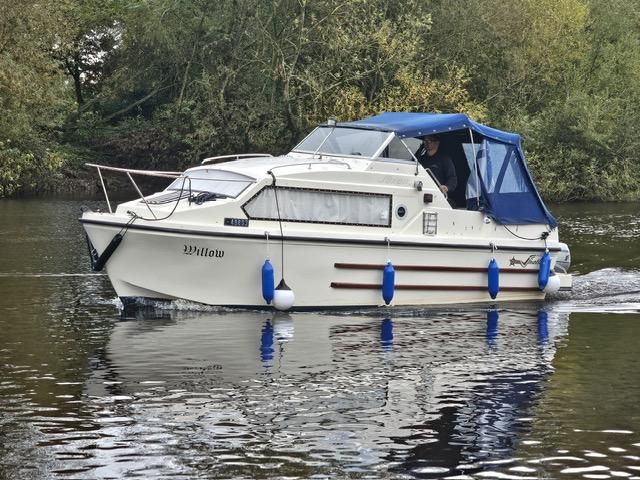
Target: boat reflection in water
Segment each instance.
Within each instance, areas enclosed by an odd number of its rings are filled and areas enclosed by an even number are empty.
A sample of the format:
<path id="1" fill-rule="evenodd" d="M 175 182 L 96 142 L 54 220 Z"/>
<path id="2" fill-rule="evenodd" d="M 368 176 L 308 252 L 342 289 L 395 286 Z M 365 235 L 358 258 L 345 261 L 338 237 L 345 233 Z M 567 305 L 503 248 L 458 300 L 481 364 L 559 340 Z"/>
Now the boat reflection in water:
<path id="1" fill-rule="evenodd" d="M 292 319 L 287 315 L 283 314 L 278 316 L 277 322 L 267 318 L 262 329 L 262 333 L 260 347 L 260 358 L 265 368 L 273 367 L 274 341 L 279 345 L 279 351 L 281 355 L 284 353 L 284 344 L 294 338 L 294 324 Z"/>
<path id="2" fill-rule="evenodd" d="M 568 316 L 530 306 L 517 310 L 478 309 L 455 313 L 397 311 L 396 319 L 349 314 L 302 314 L 278 315 L 248 312 L 197 313 L 173 312 L 160 319 L 124 321 L 115 325 L 102 365 L 87 382 L 88 394 L 96 399 L 127 398 L 118 414 L 127 419 L 122 431 L 139 446 L 160 438 L 163 447 L 157 451 L 167 468 L 154 473 L 170 474 L 173 468 L 183 472 L 207 458 L 207 468 L 219 475 L 313 475 L 339 471 L 401 473 L 419 477 L 467 474 L 485 469 L 493 461 L 509 458 L 528 427 L 527 416 L 551 371 L 556 344 L 566 333 Z M 158 465 L 158 456 L 145 454 L 143 463 Z"/>

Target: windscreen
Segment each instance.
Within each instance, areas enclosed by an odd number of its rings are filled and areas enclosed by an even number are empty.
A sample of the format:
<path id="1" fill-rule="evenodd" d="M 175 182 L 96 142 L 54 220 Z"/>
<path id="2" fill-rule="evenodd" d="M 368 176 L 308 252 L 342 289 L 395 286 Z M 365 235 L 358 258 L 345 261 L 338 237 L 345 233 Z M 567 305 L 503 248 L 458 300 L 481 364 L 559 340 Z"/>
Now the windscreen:
<path id="1" fill-rule="evenodd" d="M 237 173 L 223 170 L 213 169 L 199 169 L 185 172 L 185 175 L 174 180 L 167 188 L 167 190 L 190 190 L 194 192 L 202 192 L 213 193 L 230 197 L 236 197 L 254 181 L 254 179 Z"/>
<path id="2" fill-rule="evenodd" d="M 323 126 L 317 128 L 292 150 L 296 152 L 313 153 L 319 153 L 333 155 L 338 155 L 372 157 L 380 148 L 390 134 L 389 132 L 338 127 Z"/>

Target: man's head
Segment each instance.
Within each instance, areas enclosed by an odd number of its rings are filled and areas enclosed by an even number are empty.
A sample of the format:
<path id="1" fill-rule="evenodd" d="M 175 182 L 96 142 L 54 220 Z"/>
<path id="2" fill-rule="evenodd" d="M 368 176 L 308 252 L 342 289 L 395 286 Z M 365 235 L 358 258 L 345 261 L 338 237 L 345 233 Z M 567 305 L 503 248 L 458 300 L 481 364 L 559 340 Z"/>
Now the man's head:
<path id="1" fill-rule="evenodd" d="M 423 141 L 426 151 L 428 155 L 433 156 L 437 151 L 439 147 L 440 141 L 439 137 L 432 135 L 428 135 L 430 136 L 425 136 Z"/>

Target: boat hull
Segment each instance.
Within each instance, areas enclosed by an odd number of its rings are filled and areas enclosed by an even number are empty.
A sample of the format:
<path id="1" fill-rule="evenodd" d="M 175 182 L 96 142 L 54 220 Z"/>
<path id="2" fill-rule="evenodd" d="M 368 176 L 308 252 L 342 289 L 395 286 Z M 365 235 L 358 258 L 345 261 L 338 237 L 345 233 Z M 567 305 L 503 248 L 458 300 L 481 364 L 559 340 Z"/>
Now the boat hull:
<path id="1" fill-rule="evenodd" d="M 395 267 L 395 292 L 391 305 L 428 305 L 494 301 L 488 293 L 486 268 L 493 257 L 501 268 L 499 301 L 543 299 L 545 294 L 537 288 L 537 262 L 542 252 L 538 249 L 501 250 L 497 251 L 465 245 L 393 243 L 389 248 L 382 242 L 373 243 L 360 240 L 304 238 L 300 236 L 285 238 L 282 251 L 280 238 L 267 242 L 264 237 L 239 234 L 195 232 L 158 228 L 133 226 L 127 230 L 122 243 L 106 264 L 106 270 L 118 296 L 124 298 L 182 299 L 217 306 L 268 307 L 262 296 L 261 268 L 268 257 L 274 267 L 276 284 L 281 278 L 283 270 L 281 255 L 284 251 L 284 278 L 295 294 L 294 308 L 316 308 L 384 305 L 381 289 L 385 264 L 390 260 Z M 82 222 L 90 240 L 98 252 L 103 251 L 122 226 L 105 223 Z"/>

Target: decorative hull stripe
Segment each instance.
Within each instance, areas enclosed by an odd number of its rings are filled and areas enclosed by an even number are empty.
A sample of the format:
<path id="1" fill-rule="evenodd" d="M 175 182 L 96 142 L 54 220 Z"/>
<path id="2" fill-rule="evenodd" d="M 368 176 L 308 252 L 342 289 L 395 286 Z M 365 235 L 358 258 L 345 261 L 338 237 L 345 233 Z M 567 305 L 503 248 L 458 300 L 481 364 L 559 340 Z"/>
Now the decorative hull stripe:
<path id="1" fill-rule="evenodd" d="M 447 285 L 404 285 L 400 284 L 393 287 L 397 290 L 426 290 L 449 291 L 486 291 L 488 287 L 484 286 Z M 379 290 L 383 287 L 379 284 L 349 283 L 343 282 L 331 282 L 331 288 L 350 289 L 372 289 Z M 509 291 L 517 292 L 534 291 L 541 291 L 536 287 L 500 287 L 500 291 L 508 292 Z"/>
<path id="2" fill-rule="evenodd" d="M 153 226 L 149 225 L 136 225 L 135 223 L 128 226 L 128 230 L 143 230 L 185 235 L 190 235 L 217 238 L 231 238 L 264 239 L 265 235 L 259 234 L 211 232 L 206 231 Z M 285 235 L 283 240 L 295 242 L 305 242 L 339 244 L 362 245 L 387 246 L 387 240 L 339 239 L 326 237 L 290 236 Z M 400 242 L 392 241 L 390 246 L 397 247 L 451 249 L 481 250 L 490 251 L 491 247 L 488 243 L 471 245 L 467 244 L 439 243 Z M 81 223 L 110 227 L 119 230 L 127 225 L 124 223 L 111 222 L 79 218 Z M 499 251 L 511 251 L 544 252 L 546 248 L 542 247 L 499 246 Z M 279 234 L 274 233 L 269 239 L 276 240 L 281 238 Z M 560 251 L 560 247 L 550 247 L 548 251 L 553 252 Z"/>
<path id="3" fill-rule="evenodd" d="M 466 267 L 444 266 L 407 265 L 397 265 L 393 264 L 394 270 L 413 271 L 440 272 L 483 273 L 487 273 L 487 268 L 479 267 Z M 368 264 L 336 263 L 333 266 L 338 269 L 378 270 L 383 271 L 386 265 Z M 538 274 L 538 269 L 521 269 L 506 268 L 500 269 L 500 273 L 531 274 Z"/>

